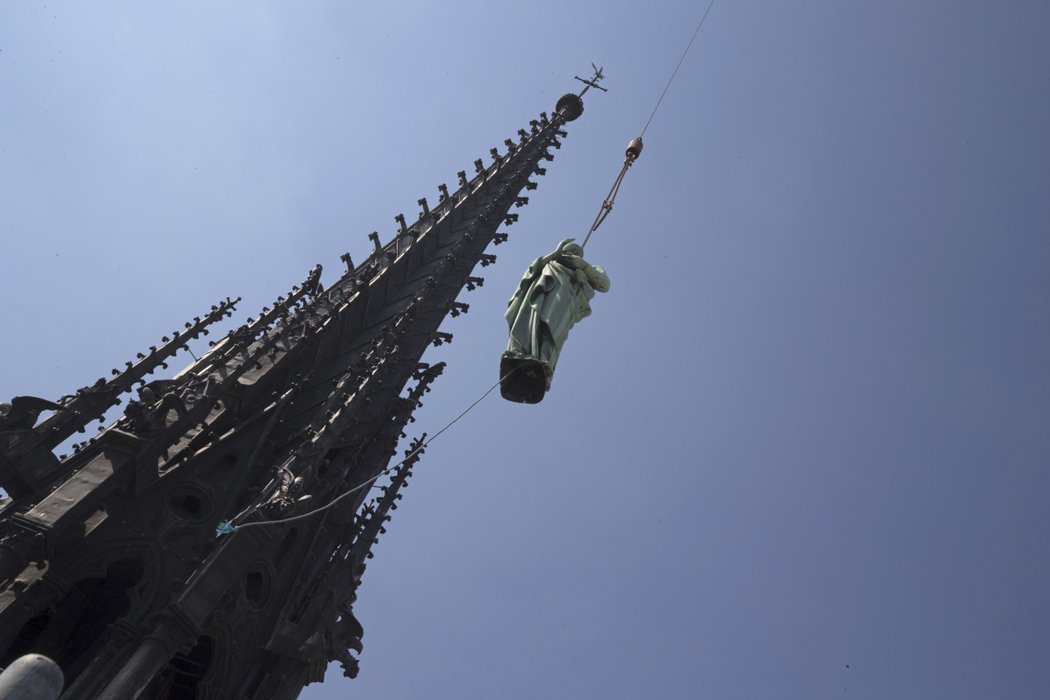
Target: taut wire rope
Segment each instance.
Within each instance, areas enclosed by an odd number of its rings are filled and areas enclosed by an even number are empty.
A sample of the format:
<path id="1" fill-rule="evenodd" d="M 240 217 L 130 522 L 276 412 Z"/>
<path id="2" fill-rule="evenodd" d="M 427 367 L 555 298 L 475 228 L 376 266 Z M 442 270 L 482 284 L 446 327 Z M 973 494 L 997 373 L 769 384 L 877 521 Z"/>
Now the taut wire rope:
<path id="1" fill-rule="evenodd" d="M 714 0 L 711 1 L 700 20 L 686 48 L 683 52 L 677 64 L 654 107 L 641 133 L 639 138 L 643 137 L 669 88 L 684 60 L 700 31 L 707 16 L 714 4 Z"/>
<path id="2" fill-rule="evenodd" d="M 650 114 L 639 136 L 631 141 L 628 146 L 624 163 L 609 193 L 603 201 L 595 218 L 580 247 L 584 249 L 591 236 L 604 221 L 611 212 L 620 187 L 626 173 L 638 158 L 643 148 L 643 138 L 654 117 L 702 27 L 715 1 L 711 0 L 697 25 L 695 30 Z"/>

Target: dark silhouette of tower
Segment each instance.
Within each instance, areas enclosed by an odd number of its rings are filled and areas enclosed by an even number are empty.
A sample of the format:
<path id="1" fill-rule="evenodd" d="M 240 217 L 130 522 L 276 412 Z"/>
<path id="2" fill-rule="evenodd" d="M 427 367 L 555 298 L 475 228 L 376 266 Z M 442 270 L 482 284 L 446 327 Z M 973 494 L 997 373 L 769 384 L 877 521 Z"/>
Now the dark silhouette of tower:
<path id="1" fill-rule="evenodd" d="M 53 402 L 21 396 L 0 407 L 0 484 L 10 497 L 0 501 L 0 667 L 28 651 L 50 656 L 64 669 L 67 698 L 295 698 L 305 684 L 321 680 L 330 661 L 339 660 L 347 676 L 356 676 L 362 630 L 351 609 L 366 560 L 420 454 L 425 435 L 412 440 L 402 464 L 393 456 L 416 407 L 443 366 L 421 362 L 426 347 L 452 339 L 438 329 L 444 317 L 467 311 L 457 295 L 482 283 L 473 270 L 496 260 L 485 249 L 507 238 L 498 228 L 514 223 L 541 166 L 584 108 L 579 95 L 566 94 L 549 117 L 545 113 L 492 152 L 492 162 L 475 161 L 473 176 L 460 171 L 456 188 L 442 186 L 434 207 L 419 199 L 422 212 L 414 224 L 396 216 L 400 230 L 386 244 L 373 232 L 374 251 L 358 265 L 345 254 L 346 273 L 325 290 L 318 265 L 300 285 L 214 344 L 208 352 L 169 380 L 151 378 L 174 354 L 232 312 L 236 300 L 224 300 L 106 378 Z M 55 456 L 58 447 L 122 401 L 124 415 L 68 456 Z M 368 484 L 389 468 L 389 481 L 367 505 Z M 279 520 L 217 536 L 216 526 L 230 519 L 241 525 Z M 293 520 L 361 484 L 367 484 L 322 512 Z"/>

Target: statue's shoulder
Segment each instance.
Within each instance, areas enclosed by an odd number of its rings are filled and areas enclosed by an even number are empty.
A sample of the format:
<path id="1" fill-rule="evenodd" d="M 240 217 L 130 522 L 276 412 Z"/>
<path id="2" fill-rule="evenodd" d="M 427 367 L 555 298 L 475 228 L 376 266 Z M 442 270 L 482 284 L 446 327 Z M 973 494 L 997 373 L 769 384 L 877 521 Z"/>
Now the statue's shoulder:
<path id="1" fill-rule="evenodd" d="M 592 287 L 599 292 L 608 292 L 610 288 L 610 280 L 608 275 L 602 266 L 598 265 L 588 265 L 585 269 L 586 276 Z"/>

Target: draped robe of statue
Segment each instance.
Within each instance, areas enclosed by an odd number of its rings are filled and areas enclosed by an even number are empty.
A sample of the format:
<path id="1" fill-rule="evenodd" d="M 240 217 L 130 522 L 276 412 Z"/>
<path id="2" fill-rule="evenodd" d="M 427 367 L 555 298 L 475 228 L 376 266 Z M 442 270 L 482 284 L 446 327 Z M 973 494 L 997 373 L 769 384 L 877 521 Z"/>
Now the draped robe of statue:
<path id="1" fill-rule="evenodd" d="M 510 301 L 505 315 L 510 331 L 508 346 L 501 359 L 501 394 L 508 400 L 527 403 L 539 403 L 550 386 L 556 364 L 570 329 L 579 321 L 591 314 L 590 302 L 596 291 L 607 292 L 610 286 L 609 278 L 601 267 L 589 264 L 583 257 L 583 249 L 571 238 L 562 241 L 554 252 L 536 259 L 529 267 Z"/>

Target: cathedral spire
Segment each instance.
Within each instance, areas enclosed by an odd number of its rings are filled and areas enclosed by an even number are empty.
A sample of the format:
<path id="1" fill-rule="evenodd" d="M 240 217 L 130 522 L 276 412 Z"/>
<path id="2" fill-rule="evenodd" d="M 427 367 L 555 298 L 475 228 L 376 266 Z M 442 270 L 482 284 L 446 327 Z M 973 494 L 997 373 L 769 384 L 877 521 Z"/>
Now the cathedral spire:
<path id="1" fill-rule="evenodd" d="M 9 410 L 0 423 L 0 478 L 13 498 L 0 504 L 0 666 L 29 651 L 52 656 L 65 671 L 70 698 L 120 698 L 181 692 L 201 698 L 295 698 L 305 683 L 321 680 L 329 660 L 340 660 L 347 674 L 355 673 L 362 631 L 351 610 L 360 572 L 422 451 L 424 437 L 411 442 L 403 462 L 390 465 L 421 398 L 444 367 L 422 362 L 427 348 L 453 340 L 441 323 L 470 310 L 457 296 L 484 283 L 475 270 L 497 261 L 488 248 L 504 241 L 544 169 L 584 106 L 579 94 L 561 97 L 552 115 L 541 114 L 457 176 L 457 186 L 439 183 L 435 201 L 421 196 L 414 221 L 399 213 L 391 236 L 370 235 L 370 253 L 357 263 L 344 253 L 345 271 L 325 289 L 317 266 L 302 283 L 222 338 L 173 379 L 147 382 L 120 418 L 72 456 L 60 460 L 50 452 L 64 437 L 84 425 L 234 307 L 228 299 L 102 384 L 55 403 L 61 407 L 38 427 L 24 428 Z M 370 485 L 389 471 L 389 482 L 370 506 L 365 506 Z M 216 524 L 231 520 L 250 525 L 216 539 Z"/>

